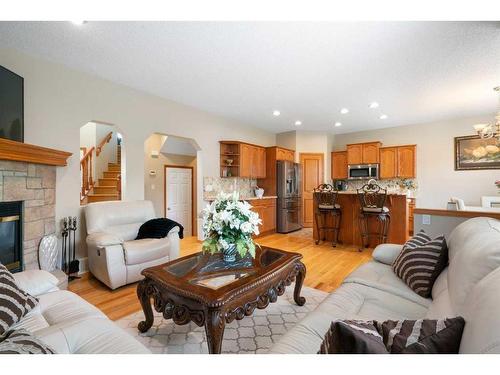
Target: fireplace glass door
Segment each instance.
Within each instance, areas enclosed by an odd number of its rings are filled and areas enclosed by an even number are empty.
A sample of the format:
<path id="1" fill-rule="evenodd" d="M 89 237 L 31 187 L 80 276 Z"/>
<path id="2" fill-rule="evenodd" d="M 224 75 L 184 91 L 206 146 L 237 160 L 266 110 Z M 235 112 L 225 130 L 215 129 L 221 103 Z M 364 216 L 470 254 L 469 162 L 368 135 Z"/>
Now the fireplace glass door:
<path id="1" fill-rule="evenodd" d="M 5 202 L 0 204 L 0 262 L 8 268 L 12 272 L 22 271 L 22 263 L 21 220 L 22 205 L 21 202 Z"/>

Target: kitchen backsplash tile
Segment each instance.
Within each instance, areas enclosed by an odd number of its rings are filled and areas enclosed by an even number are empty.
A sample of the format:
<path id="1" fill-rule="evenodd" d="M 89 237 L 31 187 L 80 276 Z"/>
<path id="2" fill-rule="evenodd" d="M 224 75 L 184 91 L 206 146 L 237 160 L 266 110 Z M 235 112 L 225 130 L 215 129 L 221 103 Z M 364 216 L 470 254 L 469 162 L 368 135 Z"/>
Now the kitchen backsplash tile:
<path id="1" fill-rule="evenodd" d="M 399 193 L 404 192 L 409 193 L 410 196 L 415 196 L 418 190 L 418 184 L 416 179 L 387 179 L 382 180 L 377 180 L 377 184 L 383 188 L 388 190 L 388 193 L 393 193 L 397 192 Z M 367 180 L 347 180 L 347 191 L 355 191 L 360 188 L 367 183 Z"/>
<path id="2" fill-rule="evenodd" d="M 256 179 L 233 177 L 228 178 L 214 177 L 204 177 L 203 181 L 204 193 L 204 199 L 209 200 L 213 199 L 221 192 L 230 193 L 237 191 L 242 199 L 253 197 L 255 196 L 254 190 L 257 185 Z"/>

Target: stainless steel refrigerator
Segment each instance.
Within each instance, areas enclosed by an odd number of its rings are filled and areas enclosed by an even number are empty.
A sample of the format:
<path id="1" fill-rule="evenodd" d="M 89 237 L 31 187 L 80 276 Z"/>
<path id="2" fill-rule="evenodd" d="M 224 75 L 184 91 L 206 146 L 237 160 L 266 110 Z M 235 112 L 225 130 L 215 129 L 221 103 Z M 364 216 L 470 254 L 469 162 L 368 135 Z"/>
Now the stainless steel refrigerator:
<path id="1" fill-rule="evenodd" d="M 300 165 L 289 161 L 277 161 L 277 232 L 282 233 L 287 233 L 298 230 L 302 228 L 301 221 L 302 217 L 301 174 Z"/>

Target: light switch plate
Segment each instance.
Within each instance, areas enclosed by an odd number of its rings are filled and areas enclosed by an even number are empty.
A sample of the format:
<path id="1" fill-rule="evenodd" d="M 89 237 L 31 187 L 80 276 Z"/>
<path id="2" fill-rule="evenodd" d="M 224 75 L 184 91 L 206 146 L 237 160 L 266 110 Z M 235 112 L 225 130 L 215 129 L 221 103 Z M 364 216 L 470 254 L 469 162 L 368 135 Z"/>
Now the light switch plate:
<path id="1" fill-rule="evenodd" d="M 422 214 L 422 224 L 425 225 L 430 225 L 431 223 L 431 216 L 429 215 L 424 214 L 423 216 Z"/>

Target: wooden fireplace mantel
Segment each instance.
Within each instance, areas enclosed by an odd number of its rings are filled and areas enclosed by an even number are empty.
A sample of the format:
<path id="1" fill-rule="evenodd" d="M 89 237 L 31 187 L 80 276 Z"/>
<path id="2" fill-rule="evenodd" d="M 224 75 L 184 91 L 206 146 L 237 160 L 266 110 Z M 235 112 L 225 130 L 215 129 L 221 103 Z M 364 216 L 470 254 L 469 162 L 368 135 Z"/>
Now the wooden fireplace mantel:
<path id="1" fill-rule="evenodd" d="M 38 164 L 42 164 L 56 166 L 67 166 L 67 159 L 73 154 L 68 152 L 19 142 L 6 139 L 0 138 L 0 160 L 6 160 L 26 162 Z"/>

